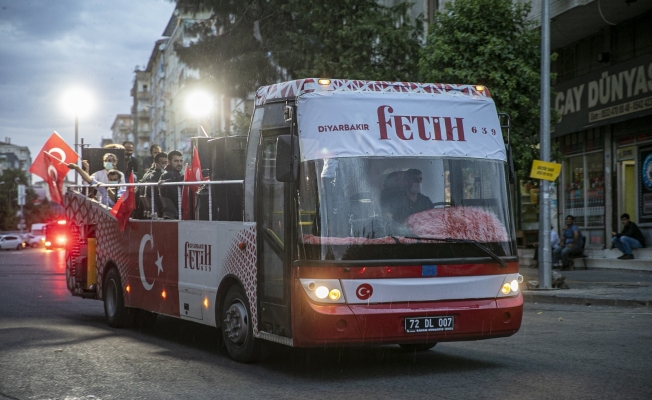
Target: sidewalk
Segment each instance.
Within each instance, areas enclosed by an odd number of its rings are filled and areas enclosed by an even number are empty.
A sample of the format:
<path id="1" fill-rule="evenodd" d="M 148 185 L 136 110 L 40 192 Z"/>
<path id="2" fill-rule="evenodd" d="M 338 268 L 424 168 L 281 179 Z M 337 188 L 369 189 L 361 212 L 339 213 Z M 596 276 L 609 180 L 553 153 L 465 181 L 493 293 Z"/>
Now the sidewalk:
<path id="1" fill-rule="evenodd" d="M 555 270 L 565 277 L 565 282 L 570 289 L 534 290 L 527 290 L 527 280 L 539 280 L 539 270 L 528 266 L 521 266 L 519 271 L 524 278 L 522 293 L 526 302 L 557 303 L 588 305 L 628 306 L 633 307 L 650 307 L 652 303 L 652 271 L 639 271 L 636 264 L 632 263 L 633 270 L 628 270 L 625 262 L 612 263 L 613 268 L 607 268 L 565 271 Z"/>

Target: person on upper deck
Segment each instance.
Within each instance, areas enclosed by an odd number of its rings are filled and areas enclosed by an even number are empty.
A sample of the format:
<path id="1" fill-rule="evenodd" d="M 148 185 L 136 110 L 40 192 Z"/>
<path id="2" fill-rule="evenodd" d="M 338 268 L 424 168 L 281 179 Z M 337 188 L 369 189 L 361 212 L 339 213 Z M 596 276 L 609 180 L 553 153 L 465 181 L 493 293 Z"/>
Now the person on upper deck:
<path id="1" fill-rule="evenodd" d="M 97 181 L 95 177 L 88 174 L 89 165 L 87 161 L 83 159 L 81 169 L 77 164 L 73 163 L 68 164 L 68 167 L 78 172 L 84 181 L 96 187 L 98 193 L 95 199 L 105 206 L 112 207 L 120 196 L 126 191 L 124 187 L 116 188 L 118 187 L 105 187 L 102 182 Z M 107 176 L 108 182 L 103 183 L 117 184 L 120 178 L 120 171 L 113 169 L 107 171 Z"/>
<path id="2" fill-rule="evenodd" d="M 159 189 L 160 198 L 163 204 L 163 218 L 168 219 L 178 219 L 178 206 L 179 198 L 177 186 L 160 186 Z M 182 153 L 176 150 L 174 150 L 168 153 L 168 164 L 165 168 L 165 172 L 161 176 L 158 183 L 171 182 L 181 182 L 185 179 L 181 173 L 183 166 L 183 157 Z"/>

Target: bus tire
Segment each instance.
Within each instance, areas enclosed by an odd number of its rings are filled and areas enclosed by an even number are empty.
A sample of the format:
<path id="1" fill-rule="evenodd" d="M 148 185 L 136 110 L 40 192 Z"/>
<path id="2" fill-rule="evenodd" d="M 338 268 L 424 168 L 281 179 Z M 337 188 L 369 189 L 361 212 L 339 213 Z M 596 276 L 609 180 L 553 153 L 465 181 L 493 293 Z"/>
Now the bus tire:
<path id="1" fill-rule="evenodd" d="M 248 299 L 242 287 L 238 285 L 233 285 L 229 289 L 225 297 L 221 314 L 221 329 L 223 341 L 228 352 L 233 360 L 244 363 L 249 363 L 257 361 L 260 356 L 260 342 L 253 337 L 253 324 Z"/>
<path id="2" fill-rule="evenodd" d="M 400 347 L 404 350 L 410 352 L 420 352 L 429 350 L 436 346 L 437 343 L 421 343 L 419 344 L 399 344 Z"/>
<path id="3" fill-rule="evenodd" d="M 130 311 L 124 304 L 124 295 L 119 274 L 117 268 L 110 268 L 105 278 L 103 288 L 103 296 L 105 316 L 108 325 L 115 328 L 120 328 L 128 326 L 133 314 Z"/>

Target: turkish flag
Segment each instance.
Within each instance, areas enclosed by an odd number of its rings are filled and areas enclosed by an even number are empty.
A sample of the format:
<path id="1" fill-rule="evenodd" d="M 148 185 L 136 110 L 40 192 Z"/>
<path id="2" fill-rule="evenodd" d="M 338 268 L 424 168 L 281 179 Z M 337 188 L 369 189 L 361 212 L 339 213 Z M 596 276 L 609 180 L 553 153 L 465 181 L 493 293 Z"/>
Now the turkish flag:
<path id="1" fill-rule="evenodd" d="M 70 170 L 67 165 L 60 160 L 48 153 L 44 152 L 39 155 L 39 159 L 42 157 L 47 173 L 43 177 L 49 188 L 51 200 L 64 206 L 63 195 L 63 183 L 66 175 Z"/>
<path id="2" fill-rule="evenodd" d="M 193 156 L 191 166 L 191 171 L 190 178 L 184 178 L 184 181 L 193 181 L 200 182 L 204 180 L 202 173 L 202 169 L 198 152 L 196 145 L 193 148 Z M 199 189 L 199 185 L 193 185 L 189 187 L 194 193 Z"/>
<path id="3" fill-rule="evenodd" d="M 182 197 L 181 202 L 181 220 L 190 220 L 190 201 L 189 197 L 192 190 L 189 190 L 195 186 L 183 186 L 181 194 Z M 191 169 L 186 162 L 184 178 L 184 182 L 188 182 L 193 181 L 191 173 Z"/>
<path id="4" fill-rule="evenodd" d="M 51 155 L 56 159 L 57 159 L 64 165 L 71 163 L 77 163 L 79 157 L 74 151 L 61 137 L 57 132 L 54 132 L 47 141 L 30 167 L 28 171 L 47 181 L 49 174 L 48 170 L 51 164 L 48 164 L 45 153 Z M 63 174 L 62 181 L 69 170 L 66 165 L 65 173 Z"/>
<path id="5" fill-rule="evenodd" d="M 132 212 L 136 207 L 135 195 L 135 191 L 133 186 L 129 186 L 128 188 L 116 202 L 110 211 L 113 216 L 117 219 L 120 229 L 120 231 L 124 231 L 128 223 L 130 216 Z M 133 171 L 131 172 L 129 178 L 128 183 L 134 183 Z"/>

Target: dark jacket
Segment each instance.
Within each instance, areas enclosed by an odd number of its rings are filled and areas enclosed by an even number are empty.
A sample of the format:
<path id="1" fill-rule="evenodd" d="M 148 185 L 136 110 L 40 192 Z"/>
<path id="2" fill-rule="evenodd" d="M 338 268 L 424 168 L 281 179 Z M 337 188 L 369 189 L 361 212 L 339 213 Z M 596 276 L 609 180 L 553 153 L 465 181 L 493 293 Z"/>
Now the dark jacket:
<path id="1" fill-rule="evenodd" d="M 630 221 L 627 225 L 624 226 L 622 232 L 616 235 L 617 237 L 626 236 L 637 240 L 642 246 L 646 248 L 645 239 L 639 227 L 634 223 Z"/>
<path id="2" fill-rule="evenodd" d="M 128 180 L 129 178 L 130 172 L 134 171 L 132 172 L 135 174 L 139 174 L 138 161 L 133 155 L 128 159 L 127 158 L 125 165 L 125 170 L 121 172 L 123 172 L 125 176 L 125 179 Z"/>
<path id="3" fill-rule="evenodd" d="M 142 183 L 158 183 L 163 173 L 163 169 L 157 166 L 155 168 L 151 168 L 145 172 L 144 177 L 139 181 Z M 152 197 L 152 189 L 151 185 L 146 187 L 138 187 L 138 196 L 144 196 L 151 199 Z M 154 186 L 154 200 L 156 207 L 159 211 L 162 217 L 162 204 L 159 198 L 159 188 Z"/>
<path id="4" fill-rule="evenodd" d="M 163 203 L 163 218 L 178 219 L 178 191 L 177 186 L 160 186 L 159 191 L 161 200 Z M 160 176 L 159 182 L 183 182 L 184 177 L 169 165 L 165 168 L 165 172 Z"/>
<path id="5" fill-rule="evenodd" d="M 144 157 L 142 160 L 143 171 L 147 172 L 152 166 L 154 163 L 154 157 L 150 156 L 146 156 L 148 157 Z"/>

